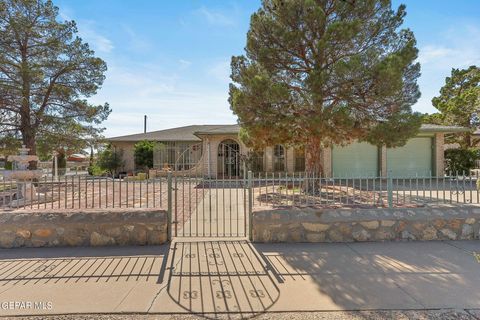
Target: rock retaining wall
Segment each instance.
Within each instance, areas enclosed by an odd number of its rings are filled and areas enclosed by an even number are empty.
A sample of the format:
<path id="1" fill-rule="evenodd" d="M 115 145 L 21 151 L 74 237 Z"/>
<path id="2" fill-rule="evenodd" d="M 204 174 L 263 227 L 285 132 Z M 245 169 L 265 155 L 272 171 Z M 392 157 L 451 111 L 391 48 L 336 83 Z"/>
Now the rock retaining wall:
<path id="1" fill-rule="evenodd" d="M 405 240 L 441 240 L 478 239 L 480 224 L 480 207 L 466 207 L 411 208 L 405 209 L 333 209 L 287 208 L 263 210 L 254 212 L 253 225 L 253 241 L 258 242 L 345 242 L 368 241 Z"/>
<path id="2" fill-rule="evenodd" d="M 113 209 L 111 210 L 88 210 L 67 212 L 63 211 L 49 211 L 35 212 L 29 211 L 0 213 L 0 248 L 29 247 L 81 246 L 135 245 L 158 245 L 167 242 L 167 211 L 156 209 Z"/>

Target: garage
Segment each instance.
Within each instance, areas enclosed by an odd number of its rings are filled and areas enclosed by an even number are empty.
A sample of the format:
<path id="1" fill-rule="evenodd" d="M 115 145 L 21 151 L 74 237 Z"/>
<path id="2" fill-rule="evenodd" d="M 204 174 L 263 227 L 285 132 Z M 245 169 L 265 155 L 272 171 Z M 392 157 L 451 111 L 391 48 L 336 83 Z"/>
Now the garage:
<path id="1" fill-rule="evenodd" d="M 416 137 L 418 138 L 413 138 L 408 141 L 405 146 L 396 148 L 387 149 L 387 171 L 394 177 L 413 177 L 417 176 L 419 177 L 430 176 L 434 173 L 432 168 L 433 142 L 433 137 Z"/>
<path id="2" fill-rule="evenodd" d="M 337 146 L 333 147 L 332 154 L 332 169 L 334 177 L 374 177 L 379 175 L 378 154 L 378 147 L 377 147 L 365 142 L 355 142 L 351 144 L 343 147 Z"/>

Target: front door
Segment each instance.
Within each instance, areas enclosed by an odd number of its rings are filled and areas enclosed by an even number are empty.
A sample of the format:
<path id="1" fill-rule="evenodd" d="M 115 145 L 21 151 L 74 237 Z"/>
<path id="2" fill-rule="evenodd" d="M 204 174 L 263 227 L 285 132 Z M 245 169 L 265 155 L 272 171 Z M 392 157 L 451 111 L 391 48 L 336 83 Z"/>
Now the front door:
<path id="1" fill-rule="evenodd" d="M 240 146 L 236 141 L 229 139 L 224 141 L 220 143 L 218 150 L 218 178 L 232 178 L 240 176 Z"/>

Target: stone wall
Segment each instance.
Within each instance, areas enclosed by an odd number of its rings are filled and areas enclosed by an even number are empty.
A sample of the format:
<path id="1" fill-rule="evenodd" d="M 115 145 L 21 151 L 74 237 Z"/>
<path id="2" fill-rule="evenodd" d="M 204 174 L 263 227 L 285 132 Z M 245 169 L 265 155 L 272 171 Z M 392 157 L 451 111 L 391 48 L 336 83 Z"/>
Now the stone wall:
<path id="1" fill-rule="evenodd" d="M 478 239 L 480 224 L 480 207 L 458 207 L 452 207 L 393 209 L 321 209 L 303 208 L 271 209 L 254 212 L 253 225 L 253 241 L 258 242 L 345 242 L 368 241 L 403 240 L 441 240 Z"/>
<path id="2" fill-rule="evenodd" d="M 28 211 L 21 211 L 0 213 L 0 248 L 29 247 L 83 246 L 135 245 L 158 245 L 167 242 L 167 211 L 156 209 L 116 209 L 114 210 L 90 210 L 66 212 L 53 210 L 40 212 Z"/>

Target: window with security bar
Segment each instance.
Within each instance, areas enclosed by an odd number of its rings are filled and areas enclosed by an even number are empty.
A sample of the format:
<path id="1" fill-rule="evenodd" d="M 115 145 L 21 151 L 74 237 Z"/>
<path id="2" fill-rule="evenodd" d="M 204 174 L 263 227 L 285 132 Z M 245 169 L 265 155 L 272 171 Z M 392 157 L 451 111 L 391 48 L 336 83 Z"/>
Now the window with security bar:
<path id="1" fill-rule="evenodd" d="M 276 145 L 274 146 L 273 163 L 273 170 L 276 172 L 280 172 L 285 171 L 286 166 L 285 165 L 285 159 L 286 161 L 285 152 L 285 148 L 281 145 Z"/>
<path id="2" fill-rule="evenodd" d="M 202 144 L 198 142 L 187 142 L 170 141 L 166 142 L 158 142 L 154 149 L 153 162 L 154 160 L 154 168 L 159 170 L 174 171 L 183 171 L 190 170 L 197 166 L 201 160 L 203 151 Z"/>

